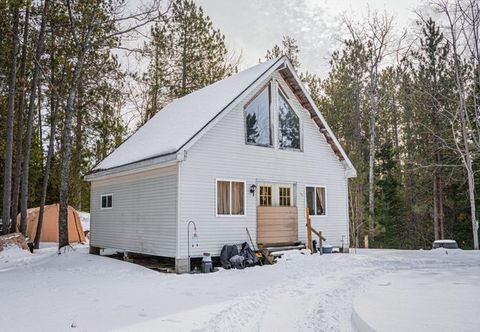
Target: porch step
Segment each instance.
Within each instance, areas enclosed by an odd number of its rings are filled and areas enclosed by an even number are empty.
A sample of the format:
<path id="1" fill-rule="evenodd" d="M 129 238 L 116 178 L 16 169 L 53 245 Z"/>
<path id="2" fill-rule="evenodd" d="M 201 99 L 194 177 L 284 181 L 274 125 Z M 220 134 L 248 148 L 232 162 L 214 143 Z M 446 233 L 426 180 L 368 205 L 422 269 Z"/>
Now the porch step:
<path id="1" fill-rule="evenodd" d="M 275 252 L 293 250 L 301 250 L 306 248 L 305 244 L 302 243 L 302 244 L 287 246 L 278 246 L 266 247 L 262 248 L 264 249 L 271 253 Z"/>
<path id="2" fill-rule="evenodd" d="M 299 243 L 294 245 L 274 246 L 262 247 L 262 252 L 264 255 L 268 260 L 270 264 L 273 264 L 276 260 L 276 258 L 278 258 L 282 257 L 285 251 L 296 250 L 301 250 L 306 248 L 305 244 L 301 243 Z"/>

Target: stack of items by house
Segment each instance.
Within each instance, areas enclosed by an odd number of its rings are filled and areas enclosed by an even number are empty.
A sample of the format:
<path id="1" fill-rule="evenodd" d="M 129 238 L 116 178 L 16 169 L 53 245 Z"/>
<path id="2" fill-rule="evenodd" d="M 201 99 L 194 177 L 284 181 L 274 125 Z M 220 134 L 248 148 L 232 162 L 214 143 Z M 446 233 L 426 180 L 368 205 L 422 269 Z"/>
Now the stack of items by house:
<path id="1" fill-rule="evenodd" d="M 238 269 L 242 269 L 257 264 L 258 260 L 254 251 L 250 247 L 247 242 L 237 245 L 224 245 L 221 251 L 220 260 L 223 268 L 228 269 L 234 268 Z"/>

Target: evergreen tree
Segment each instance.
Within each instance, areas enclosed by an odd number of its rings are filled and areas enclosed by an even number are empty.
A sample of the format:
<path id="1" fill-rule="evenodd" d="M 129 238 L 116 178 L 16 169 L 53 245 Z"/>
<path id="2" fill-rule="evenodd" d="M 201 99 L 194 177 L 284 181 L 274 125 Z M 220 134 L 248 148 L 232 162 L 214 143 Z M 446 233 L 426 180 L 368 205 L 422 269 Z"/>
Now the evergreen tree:
<path id="1" fill-rule="evenodd" d="M 299 60 L 299 56 L 300 50 L 298 46 L 297 40 L 289 36 L 283 36 L 281 46 L 276 44 L 269 50 L 267 50 L 265 57 L 267 59 L 272 59 L 280 57 L 285 55 L 290 61 L 294 67 L 298 70 L 301 64 Z"/>
<path id="2" fill-rule="evenodd" d="M 147 86 L 147 106 L 141 124 L 148 120 L 167 103 L 172 100 L 181 97 L 224 78 L 236 72 L 238 60 L 232 59 L 225 45 L 225 36 L 218 30 L 213 28 L 210 18 L 204 14 L 202 7 L 198 7 L 192 0 L 174 0 L 170 12 L 153 26 L 151 30 L 151 41 L 145 47 L 145 55 L 149 61 L 149 67 L 143 78 Z"/>

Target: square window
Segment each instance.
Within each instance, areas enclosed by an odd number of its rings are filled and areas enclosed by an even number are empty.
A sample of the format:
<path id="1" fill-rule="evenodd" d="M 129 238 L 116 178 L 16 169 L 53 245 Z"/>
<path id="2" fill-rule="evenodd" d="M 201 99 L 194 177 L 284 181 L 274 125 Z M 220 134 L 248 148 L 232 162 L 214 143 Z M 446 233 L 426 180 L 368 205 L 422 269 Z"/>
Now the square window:
<path id="1" fill-rule="evenodd" d="M 111 194 L 106 194 L 101 196 L 101 208 L 104 209 L 111 209 L 113 206 L 113 195 Z"/>
<path id="2" fill-rule="evenodd" d="M 217 215 L 245 215 L 245 183 L 238 181 L 230 181 L 222 180 L 217 182 Z"/>

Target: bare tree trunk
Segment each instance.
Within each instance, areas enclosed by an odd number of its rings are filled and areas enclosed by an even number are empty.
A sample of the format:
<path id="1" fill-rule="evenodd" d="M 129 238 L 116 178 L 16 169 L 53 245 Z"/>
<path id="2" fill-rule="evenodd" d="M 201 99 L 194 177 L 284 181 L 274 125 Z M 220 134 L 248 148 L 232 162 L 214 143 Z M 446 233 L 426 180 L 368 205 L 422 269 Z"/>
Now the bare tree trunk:
<path id="1" fill-rule="evenodd" d="M 434 239 L 437 240 L 440 238 L 439 231 L 438 204 L 438 184 L 436 171 L 434 171 L 433 180 L 433 221 Z"/>
<path id="2" fill-rule="evenodd" d="M 373 241 L 375 236 L 375 224 L 374 220 L 375 214 L 375 208 L 374 185 L 375 179 L 374 175 L 375 167 L 376 138 L 375 130 L 376 128 L 376 106 L 374 106 L 371 111 L 370 124 L 370 139 L 369 162 L 369 241 Z"/>
<path id="3" fill-rule="evenodd" d="M 441 176 L 439 179 L 438 188 L 439 196 L 438 200 L 439 206 L 439 221 L 440 235 L 441 239 L 445 239 L 445 230 L 444 215 L 444 211 L 443 192 L 443 182 Z"/>
<path id="4" fill-rule="evenodd" d="M 3 198 L 3 208 L 2 213 L 3 226 L 3 231 L 6 235 L 10 230 L 11 226 L 10 221 L 10 217 L 12 182 L 12 169 L 13 147 L 13 129 L 15 93 L 17 58 L 19 39 L 19 10 L 17 6 L 14 10 L 14 15 L 12 43 L 12 48 L 10 66 L 10 72 L 8 98 L 7 114 L 6 123 L 7 121 L 6 139 L 6 150 L 4 175 Z M 11 223 L 16 223 L 13 219 Z"/>
<path id="5" fill-rule="evenodd" d="M 75 196 L 76 204 L 75 208 L 81 211 L 82 207 L 82 202 L 81 198 L 82 188 L 81 184 L 82 184 L 81 174 L 82 152 L 82 140 L 83 132 L 82 128 L 83 124 L 83 113 L 81 110 L 77 110 L 76 118 L 75 139 L 75 154 L 74 161 L 75 159 L 74 175 L 77 181 L 76 180 L 74 191 L 75 189 Z M 82 90 L 80 86 L 79 91 L 79 99 L 81 99 L 82 94 Z"/>
<path id="6" fill-rule="evenodd" d="M 17 118 L 16 150 L 14 182 L 13 186 L 11 220 L 16 220 L 18 212 L 19 196 L 22 162 L 23 154 L 22 156 L 23 132 L 23 120 L 25 104 L 26 87 L 27 81 L 26 73 L 27 51 L 28 30 L 29 24 L 29 15 L 30 11 L 27 5 L 25 16 L 22 51 L 21 65 L 20 69 L 21 91 L 19 98 L 19 102 Z M 16 232 L 16 221 L 11 226 L 11 232 Z"/>
<path id="7" fill-rule="evenodd" d="M 43 170 L 44 163 L 43 156 L 43 138 L 42 127 L 43 129 L 42 120 L 41 109 L 42 109 L 41 105 L 42 95 L 42 91 L 41 86 L 39 83 L 37 86 L 38 90 L 37 94 L 38 98 L 38 128 L 39 132 L 38 133 L 39 137 L 40 151 L 40 164 Z"/>
<path id="8" fill-rule="evenodd" d="M 68 236 L 68 202 L 69 182 L 70 176 L 69 172 L 70 168 L 71 146 L 72 136 L 71 132 L 72 128 L 73 113 L 75 112 L 74 106 L 79 83 L 80 85 L 82 71 L 87 51 L 86 47 L 83 47 L 80 52 L 75 68 L 65 110 L 65 116 L 62 140 L 62 155 L 61 176 L 60 191 L 59 189 L 60 199 L 59 224 L 59 249 L 69 245 Z"/>
<path id="9" fill-rule="evenodd" d="M 45 0 L 42 13 L 41 25 L 35 52 L 35 64 L 33 70 L 28 112 L 27 119 L 27 128 L 25 140 L 25 153 L 21 185 L 21 209 L 20 232 L 25 235 L 27 226 L 28 191 L 29 177 L 29 166 L 31 150 L 31 140 L 36 97 L 40 71 L 40 59 L 43 53 L 44 45 L 44 37 L 47 18 L 48 8 L 50 0 Z"/>
<path id="10" fill-rule="evenodd" d="M 58 121 L 58 101 L 55 95 L 55 89 L 56 85 L 55 76 L 55 60 L 53 47 L 52 46 L 51 61 L 51 78 L 52 92 L 50 98 L 50 104 L 51 110 L 50 114 L 51 118 L 51 125 L 50 130 L 49 145 L 46 160 L 44 174 L 41 197 L 40 202 L 38 222 L 34 242 L 34 248 L 39 250 L 39 246 L 43 224 L 44 212 L 50 172 L 52 159 L 55 147 L 55 135 L 57 127 Z M 63 79 L 63 73 L 62 76 Z"/>

